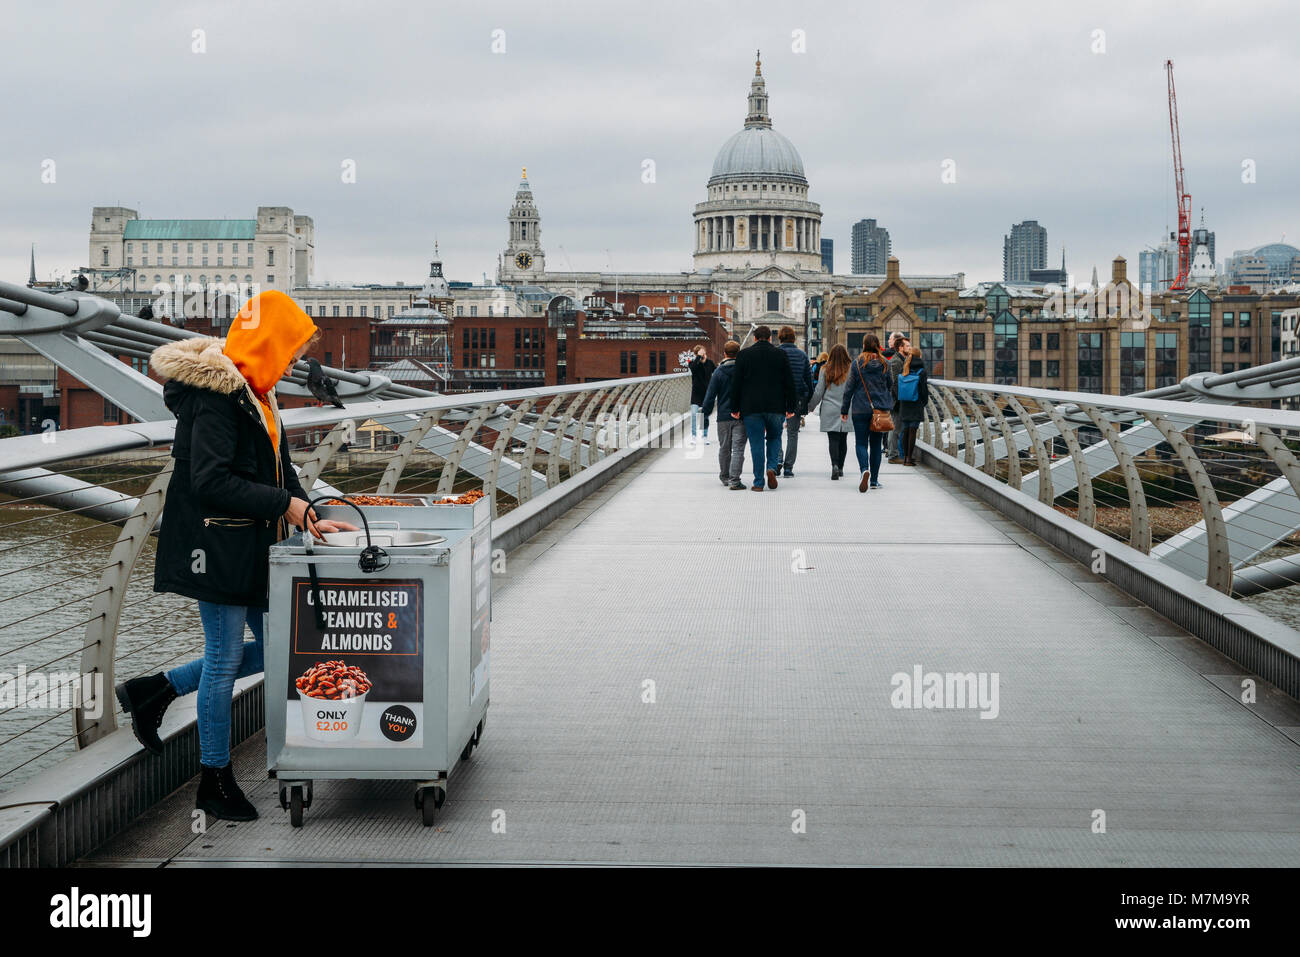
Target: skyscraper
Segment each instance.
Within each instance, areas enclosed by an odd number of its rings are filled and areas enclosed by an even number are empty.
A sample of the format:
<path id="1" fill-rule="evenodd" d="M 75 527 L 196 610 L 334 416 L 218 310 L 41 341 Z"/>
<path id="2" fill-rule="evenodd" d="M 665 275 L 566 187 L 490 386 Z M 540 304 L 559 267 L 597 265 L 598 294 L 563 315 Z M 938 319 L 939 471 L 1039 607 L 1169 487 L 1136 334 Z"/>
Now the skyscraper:
<path id="1" fill-rule="evenodd" d="M 1047 243 L 1047 230 L 1035 220 L 1028 220 L 1012 226 L 1010 235 L 1004 237 L 1004 281 L 1026 283 L 1030 281 L 1030 270 L 1046 269 Z"/>
<path id="2" fill-rule="evenodd" d="M 863 219 L 852 226 L 851 273 L 856 274 L 885 274 L 887 262 L 891 254 L 891 243 L 888 230 L 877 225 L 876 219 Z"/>
<path id="3" fill-rule="evenodd" d="M 1178 272 L 1178 248 L 1175 242 L 1166 239 L 1157 247 L 1139 251 L 1139 287 L 1144 288 L 1148 286 L 1154 292 L 1165 291 Z"/>
<path id="4" fill-rule="evenodd" d="M 822 238 L 820 241 L 821 256 L 823 269 L 828 273 L 834 274 L 834 264 L 833 243 L 833 239 Z"/>

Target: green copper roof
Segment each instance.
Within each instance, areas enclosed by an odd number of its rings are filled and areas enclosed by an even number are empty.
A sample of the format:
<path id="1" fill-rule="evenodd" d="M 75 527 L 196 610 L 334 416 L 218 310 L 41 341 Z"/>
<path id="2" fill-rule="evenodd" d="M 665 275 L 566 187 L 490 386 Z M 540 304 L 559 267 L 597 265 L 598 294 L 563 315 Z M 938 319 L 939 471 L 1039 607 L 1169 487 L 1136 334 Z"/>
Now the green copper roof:
<path id="1" fill-rule="evenodd" d="M 255 239 L 256 219 L 160 219 L 144 220 L 139 219 L 127 221 L 123 239 L 152 240 L 250 240 Z"/>

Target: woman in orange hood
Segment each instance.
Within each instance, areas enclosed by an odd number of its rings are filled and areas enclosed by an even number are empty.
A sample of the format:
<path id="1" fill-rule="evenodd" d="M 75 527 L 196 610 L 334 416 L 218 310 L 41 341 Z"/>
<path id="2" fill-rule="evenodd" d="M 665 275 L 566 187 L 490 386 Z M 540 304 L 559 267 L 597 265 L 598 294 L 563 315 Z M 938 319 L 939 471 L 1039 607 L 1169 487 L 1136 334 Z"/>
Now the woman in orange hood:
<path id="1" fill-rule="evenodd" d="M 231 698 L 235 679 L 263 671 L 262 616 L 267 606 L 268 548 L 298 526 L 316 534 L 353 526 L 316 520 L 291 463 L 275 397 L 275 386 L 319 335 L 313 322 L 288 296 L 275 290 L 255 295 L 233 322 L 226 340 L 197 336 L 160 346 L 152 355 L 152 368 L 165 377 L 164 400 L 177 419 L 171 454 L 175 460 L 157 541 L 154 589 L 197 598 L 205 636 L 205 656 L 167 672 L 132 679 L 117 686 L 117 695 L 142 745 L 156 753 L 163 751 L 158 729 L 167 706 L 179 695 L 196 692 L 202 775 L 195 806 L 218 818 L 240 821 L 257 818 L 256 810 L 239 789 L 230 768 Z M 254 640 L 244 641 L 245 623 Z"/>

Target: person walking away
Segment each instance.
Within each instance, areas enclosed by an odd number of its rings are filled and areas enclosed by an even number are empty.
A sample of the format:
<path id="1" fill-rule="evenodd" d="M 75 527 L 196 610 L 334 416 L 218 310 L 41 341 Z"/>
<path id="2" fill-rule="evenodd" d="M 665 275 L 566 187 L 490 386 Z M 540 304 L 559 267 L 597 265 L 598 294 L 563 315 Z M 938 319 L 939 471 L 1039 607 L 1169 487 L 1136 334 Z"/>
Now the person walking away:
<path id="1" fill-rule="evenodd" d="M 796 393 L 796 415 L 785 419 L 786 437 L 784 455 L 780 460 L 784 469 L 784 477 L 792 477 L 794 464 L 797 454 L 799 432 L 813 388 L 811 369 L 807 354 L 795 344 L 796 334 L 794 329 L 789 325 L 781 327 L 778 336 L 781 348 L 789 362 Z"/>
<path id="2" fill-rule="evenodd" d="M 719 443 L 719 477 L 723 484 L 732 490 L 743 490 L 745 486 L 741 478 L 747 436 L 742 422 L 732 418 L 731 397 L 731 382 L 740 348 L 738 341 L 730 340 L 724 344 L 724 358 L 712 375 L 702 405 L 702 412 L 706 419 L 711 415 L 716 400 L 717 406 L 717 436 Z"/>
<path id="3" fill-rule="evenodd" d="M 900 333 L 893 333 L 890 338 L 891 350 L 885 350 L 889 362 L 890 376 L 896 396 L 898 376 L 902 367 L 904 350 L 909 341 Z M 885 456 L 889 462 L 899 461 L 901 457 L 902 431 L 898 426 L 899 412 L 896 402 L 892 411 L 895 429 L 888 434 L 885 447 Z"/>
<path id="4" fill-rule="evenodd" d="M 700 410 L 712 375 L 716 367 L 715 363 L 708 358 L 705 346 L 698 343 L 692 350 L 694 356 L 687 364 L 692 377 L 691 406 L 691 432 L 692 438 L 696 437 Z M 703 441 L 708 445 L 709 418 L 706 414 L 703 418 Z"/>
<path id="5" fill-rule="evenodd" d="M 828 360 L 829 354 L 825 351 L 821 351 L 812 365 L 812 375 L 815 386 L 822 369 Z"/>
<path id="6" fill-rule="evenodd" d="M 753 491 L 764 491 L 765 484 L 773 490 L 777 488 L 777 469 L 781 448 L 782 422 L 796 414 L 797 396 L 789 361 L 781 350 L 770 343 L 771 328 L 762 324 L 753 330 L 754 344 L 740 351 L 737 357 L 731 381 L 731 417 L 743 422 L 749 442 L 754 474 Z"/>
<path id="7" fill-rule="evenodd" d="M 296 526 L 317 534 L 356 527 L 344 522 L 317 521 L 292 466 L 273 388 L 320 334 L 310 319 L 285 293 L 269 290 L 256 295 L 234 321 L 226 338 L 194 337 L 162 345 L 152 352 L 150 366 L 165 378 L 164 402 L 177 418 L 170 456 L 175 460 L 157 538 L 154 589 L 196 599 L 205 637 L 203 657 L 163 673 L 132 678 L 114 689 L 139 741 L 154 754 L 163 750 L 158 730 L 167 707 L 177 696 L 197 692 L 197 724 L 202 772 L 195 806 L 220 820 L 252 821 L 258 814 L 236 783 L 230 763 L 232 689 L 237 678 L 263 671 L 263 615 L 268 603 L 269 547 Z M 246 623 L 254 640 L 243 641 Z"/>
<path id="8" fill-rule="evenodd" d="M 897 382 L 897 392 L 899 411 L 897 427 L 902 433 L 904 466 L 915 466 L 915 445 L 920 425 L 924 420 L 925 410 L 929 400 L 927 372 L 921 350 L 906 342 L 903 347 L 904 360 Z"/>
<path id="9" fill-rule="evenodd" d="M 882 488 L 879 478 L 883 436 L 892 429 L 889 412 L 894 403 L 887 358 L 883 355 L 878 338 L 869 332 L 864 338 L 862 351 L 850 370 L 849 379 L 840 408 L 842 421 L 848 421 L 850 412 L 855 436 L 855 450 L 861 475 L 859 491 Z"/>
<path id="10" fill-rule="evenodd" d="M 851 425 L 841 417 L 840 409 L 852 362 L 846 347 L 837 343 L 832 349 L 818 379 L 809 407 L 810 413 L 820 408 L 820 429 L 827 434 L 832 468 L 831 479 L 836 480 L 842 477 L 847 451 L 847 440 Z"/>

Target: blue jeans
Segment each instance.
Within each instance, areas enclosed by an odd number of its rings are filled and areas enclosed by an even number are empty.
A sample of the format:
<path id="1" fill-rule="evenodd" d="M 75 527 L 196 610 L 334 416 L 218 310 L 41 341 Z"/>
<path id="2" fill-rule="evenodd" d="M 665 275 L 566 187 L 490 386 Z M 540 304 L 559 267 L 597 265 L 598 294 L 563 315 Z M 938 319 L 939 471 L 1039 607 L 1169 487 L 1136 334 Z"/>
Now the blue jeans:
<path id="1" fill-rule="evenodd" d="M 870 480 L 873 484 L 878 481 L 882 456 L 883 440 L 885 433 L 870 431 L 871 413 L 861 414 L 851 414 L 855 437 L 855 450 L 860 473 L 870 470 Z"/>
<path id="2" fill-rule="evenodd" d="M 235 679 L 263 672 L 263 609 L 199 601 L 199 612 L 205 635 L 204 656 L 167 672 L 166 676 L 179 696 L 197 691 L 197 724 L 200 743 L 200 760 L 204 766 L 220 768 L 230 763 L 231 703 Z M 243 640 L 245 621 L 252 632 L 254 640 L 248 643 Z"/>
<path id="3" fill-rule="evenodd" d="M 701 406 L 693 403 L 690 408 L 691 433 L 692 437 L 696 436 L 699 421 L 702 417 L 703 425 L 703 433 L 707 437 L 709 426 L 709 416 L 701 414 Z"/>
<path id="4" fill-rule="evenodd" d="M 751 457 L 755 475 L 754 486 L 760 488 L 765 487 L 765 469 L 776 470 L 781 454 L 781 440 L 784 417 L 781 413 L 753 413 L 742 416 L 750 447 Z"/>

